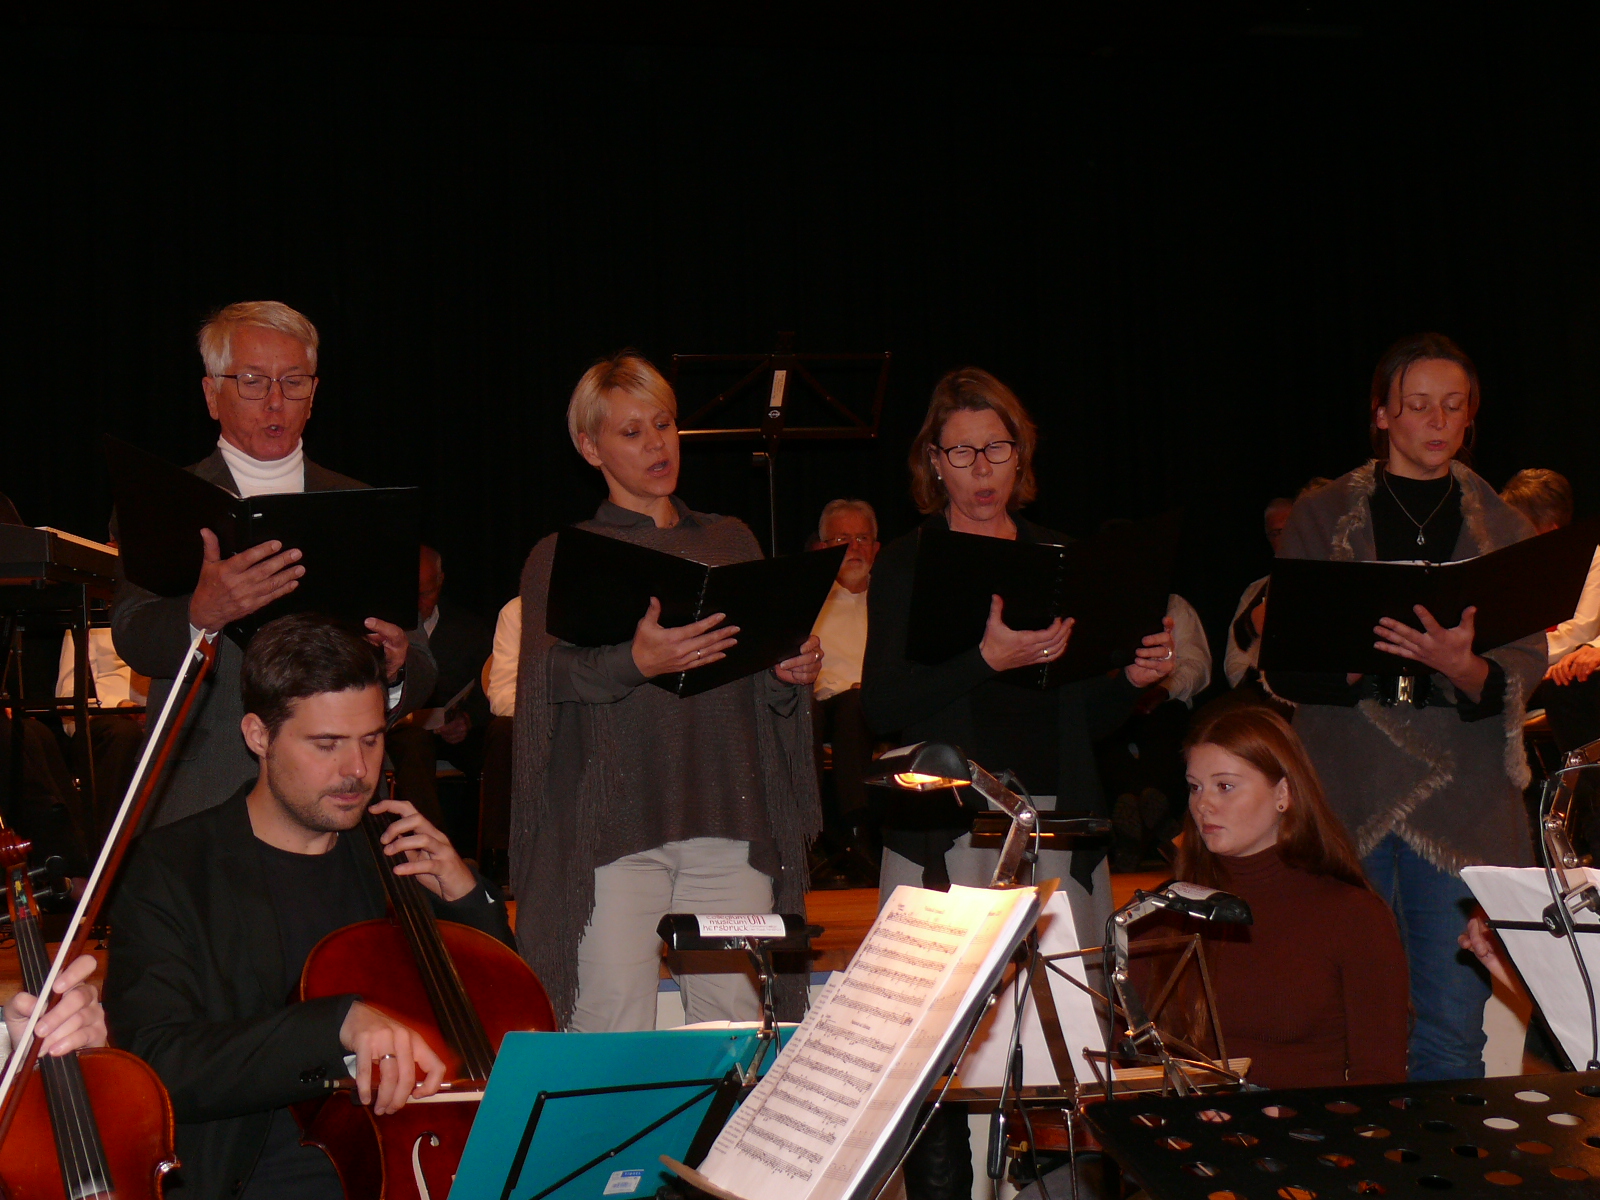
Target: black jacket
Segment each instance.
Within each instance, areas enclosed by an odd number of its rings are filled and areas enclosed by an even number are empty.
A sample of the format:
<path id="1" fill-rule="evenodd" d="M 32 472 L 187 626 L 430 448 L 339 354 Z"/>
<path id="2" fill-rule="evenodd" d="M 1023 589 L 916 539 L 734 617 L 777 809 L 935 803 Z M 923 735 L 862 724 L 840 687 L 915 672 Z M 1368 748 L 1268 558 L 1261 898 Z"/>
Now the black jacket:
<path id="1" fill-rule="evenodd" d="M 945 527 L 945 517 L 938 513 L 885 548 L 874 564 L 869 599 L 868 640 L 864 659 L 861 699 L 866 720 L 879 732 L 898 731 L 906 743 L 929 740 L 958 744 L 978 763 L 1000 769 L 1005 763 L 984 764 L 984 747 L 977 744 L 972 693 L 998 675 L 983 659 L 977 646 L 939 665 L 915 664 L 904 654 L 916 557 L 922 528 Z M 1121 671 L 1062 686 L 1058 692 L 1058 812 L 1105 814 L 1107 807 L 1096 768 L 1092 741 L 1113 732 L 1129 715 L 1140 693 Z M 942 853 L 971 823 L 957 805 L 938 806 L 921 796 L 917 806 L 929 815 L 916 824 L 933 823 L 941 827 L 914 837 L 897 838 L 894 810 L 885 813 L 885 843 L 923 866 L 929 853 Z M 1018 537 L 1021 541 L 1063 543 L 1072 539 L 1017 517 Z"/>
<path id="2" fill-rule="evenodd" d="M 114 897 L 105 1003 L 114 1043 L 138 1055 L 154 1067 L 172 1097 L 184 1195 L 195 1200 L 239 1194 L 266 1140 L 272 1110 L 327 1094 L 322 1081 L 347 1074 L 339 1031 L 354 994 L 290 1004 L 280 990 L 284 970 L 278 927 L 246 807 L 247 785 L 225 803 L 145 834 L 137 841 Z M 479 888 L 452 904 L 434 900 L 436 914 L 511 942 L 504 906 L 481 879 Z M 363 840 L 355 849 L 368 883 L 375 915 L 384 911 L 382 885 Z M 360 829 L 339 836 L 362 839 Z"/>

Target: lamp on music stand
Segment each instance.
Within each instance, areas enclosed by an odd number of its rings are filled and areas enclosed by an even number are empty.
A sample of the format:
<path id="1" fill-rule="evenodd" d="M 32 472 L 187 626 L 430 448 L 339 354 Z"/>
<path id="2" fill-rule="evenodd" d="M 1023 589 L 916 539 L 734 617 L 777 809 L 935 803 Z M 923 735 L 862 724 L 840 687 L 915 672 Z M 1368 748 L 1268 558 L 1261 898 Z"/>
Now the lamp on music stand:
<path id="1" fill-rule="evenodd" d="M 999 859 L 989 885 L 994 888 L 1016 886 L 1029 839 L 1037 833 L 1039 815 L 1031 800 L 1007 787 L 976 763 L 968 759 L 960 747 L 937 742 L 921 742 L 887 751 L 876 760 L 876 771 L 864 782 L 917 792 L 969 786 L 1011 818 L 1011 825 L 1002 845 Z"/>

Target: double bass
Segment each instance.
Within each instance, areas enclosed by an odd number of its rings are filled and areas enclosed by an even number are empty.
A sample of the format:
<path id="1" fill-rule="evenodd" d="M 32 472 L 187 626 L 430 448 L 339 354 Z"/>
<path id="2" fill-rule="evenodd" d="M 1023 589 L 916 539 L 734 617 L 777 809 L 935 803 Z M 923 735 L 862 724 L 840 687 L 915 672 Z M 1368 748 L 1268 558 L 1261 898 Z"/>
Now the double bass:
<path id="1" fill-rule="evenodd" d="M 480 930 L 435 918 L 427 891 L 416 875 L 395 875 L 381 838 L 396 816 L 367 812 L 363 817 L 364 843 L 384 884 L 388 916 L 335 930 L 314 947 L 301 973 L 300 1000 L 353 993 L 421 1035 L 446 1064 L 445 1083 L 435 1096 L 410 1100 L 397 1112 L 380 1116 L 359 1102 L 346 1080 L 331 1097 L 295 1106 L 307 1144 L 319 1145 L 335 1163 L 348 1200 L 443 1200 L 448 1194 L 501 1040 L 507 1032 L 556 1029 L 552 1006 L 536 975 L 512 949 Z"/>
<path id="2" fill-rule="evenodd" d="M 172 746 L 216 657 L 215 645 L 197 637 L 157 720 L 53 963 L 46 952 L 28 860 L 30 844 L 0 823 L 0 856 L 25 990 L 40 998 L 0 1080 L 0 1195 L 9 1200 L 160 1200 L 165 1175 L 179 1164 L 174 1152 L 174 1126 L 170 1099 L 154 1070 L 136 1056 L 107 1047 L 41 1058 L 34 1029 L 62 969 L 80 954 L 171 752 Z"/>

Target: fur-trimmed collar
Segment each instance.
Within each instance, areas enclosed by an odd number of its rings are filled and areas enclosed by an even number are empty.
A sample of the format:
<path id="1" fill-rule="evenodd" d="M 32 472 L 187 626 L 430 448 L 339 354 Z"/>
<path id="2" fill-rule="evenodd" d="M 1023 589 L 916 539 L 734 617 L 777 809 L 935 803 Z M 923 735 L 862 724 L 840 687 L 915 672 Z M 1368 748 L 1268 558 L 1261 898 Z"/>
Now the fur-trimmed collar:
<path id="1" fill-rule="evenodd" d="M 1372 561 L 1376 555 L 1370 500 L 1376 490 L 1380 468 L 1377 460 L 1373 459 L 1344 477 L 1351 502 L 1336 524 L 1329 558 L 1334 561 Z M 1484 492 L 1492 492 L 1487 483 L 1461 462 L 1452 460 L 1450 468 L 1460 494 L 1460 505 L 1463 521 L 1462 530 L 1452 554 L 1453 560 L 1475 557 L 1496 548 L 1497 542 L 1487 525 Z"/>

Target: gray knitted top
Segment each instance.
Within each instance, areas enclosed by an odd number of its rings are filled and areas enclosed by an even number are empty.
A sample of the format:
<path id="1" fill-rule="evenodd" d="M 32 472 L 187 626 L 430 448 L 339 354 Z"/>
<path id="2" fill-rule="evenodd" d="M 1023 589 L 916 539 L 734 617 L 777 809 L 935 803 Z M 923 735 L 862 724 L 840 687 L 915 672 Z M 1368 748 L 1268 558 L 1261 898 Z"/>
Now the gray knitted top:
<path id="1" fill-rule="evenodd" d="M 564 1025 L 577 999 L 577 947 L 594 904 L 594 868 L 624 856 L 693 837 L 717 837 L 750 842 L 750 863 L 773 877 L 778 911 L 803 912 L 807 842 L 821 825 L 813 758 L 809 690 L 780 683 L 769 670 L 684 699 L 643 681 L 627 647 L 573 648 L 546 634 L 546 601 L 557 536 L 552 534 L 531 551 L 522 578 L 523 621 L 515 718 L 510 850 L 519 949 L 540 977 Z M 674 497 L 681 521 L 670 529 L 608 502 L 581 528 L 713 565 L 751 560 L 762 553 L 747 526 L 733 518 L 694 513 Z M 803 980 L 779 989 L 788 1009 L 802 996 Z"/>
<path id="2" fill-rule="evenodd" d="M 1545 670 L 1544 637 L 1538 633 L 1485 654 L 1505 671 L 1504 707 L 1499 718 L 1465 722 L 1455 707 L 1384 706 L 1369 698 L 1352 707 L 1323 704 L 1299 704 L 1293 722 L 1320 775 L 1328 800 L 1363 856 L 1392 832 L 1435 867 L 1456 874 L 1465 865 L 1529 865 L 1532 861 L 1528 822 L 1520 797 L 1530 778 L 1521 736 L 1527 698 Z M 1297 500 L 1281 539 L 1280 557 L 1369 562 L 1376 558 L 1370 503 L 1377 479 L 1374 461 Z M 1533 533 L 1525 518 L 1502 502 L 1488 483 L 1457 461 L 1451 467 L 1460 490 L 1463 523 L 1452 558 L 1476 557 L 1519 541 Z M 1436 693 L 1453 700 L 1455 693 L 1443 675 L 1432 676 Z"/>

